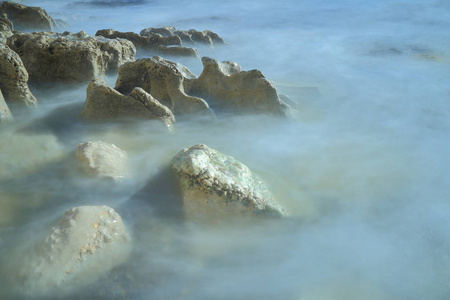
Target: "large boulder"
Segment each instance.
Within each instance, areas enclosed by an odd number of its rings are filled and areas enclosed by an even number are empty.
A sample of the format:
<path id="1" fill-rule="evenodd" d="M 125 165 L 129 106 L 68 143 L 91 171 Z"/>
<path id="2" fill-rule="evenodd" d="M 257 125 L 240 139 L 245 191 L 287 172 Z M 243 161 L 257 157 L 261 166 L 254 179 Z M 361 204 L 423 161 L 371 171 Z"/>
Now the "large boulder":
<path id="1" fill-rule="evenodd" d="M 42 241 L 38 242 L 34 250 L 23 258 L 23 265 L 19 267 L 23 278 L 24 290 L 31 295 L 35 296 L 81 286 L 94 281 L 127 259 L 130 249 L 130 238 L 120 216 L 111 208 L 107 206 L 81 206 L 66 211 L 59 221 Z"/>
<path id="2" fill-rule="evenodd" d="M 184 91 L 183 81 L 187 78 L 195 78 L 195 76 L 185 67 L 180 64 L 169 61 L 157 56 L 150 58 L 140 59 L 134 62 L 124 64 L 119 70 L 119 75 L 116 84 L 116 89 L 120 92 L 126 94 L 130 93 L 136 87 L 140 87 L 154 97 L 163 104 L 169 107 L 175 115 L 179 114 L 200 113 L 210 114 L 209 106 L 205 100 L 187 95 Z"/>
<path id="3" fill-rule="evenodd" d="M 130 41 L 134 44 L 138 51 L 146 53 L 161 55 L 179 56 L 194 57 L 198 57 L 198 52 L 195 48 L 183 47 L 180 45 L 182 44 L 181 39 L 177 36 L 168 36 L 166 37 L 159 34 L 149 35 L 144 36 L 133 32 L 120 32 L 115 30 L 109 29 L 104 29 L 96 31 L 96 36 L 101 36 L 112 39 L 119 38 L 126 39 Z M 177 46 L 175 47 L 168 47 L 170 46 Z"/>
<path id="4" fill-rule="evenodd" d="M 98 177 L 111 178 L 115 180 L 119 180 L 125 177 L 127 173 L 128 159 L 127 153 L 113 144 L 106 143 L 101 141 L 94 141 L 92 142 L 85 142 L 78 145 L 76 152 L 76 156 L 81 163 L 84 170 L 88 173 Z"/>
<path id="5" fill-rule="evenodd" d="M 165 106 L 155 99 L 141 88 L 137 87 L 132 89 L 127 97 L 116 90 L 107 86 L 104 82 L 94 80 L 89 85 L 87 89 L 87 96 L 85 106 L 80 115 L 84 120 L 109 120 L 123 118 L 161 119 L 170 130 L 175 120 L 173 113 Z"/>
<path id="6" fill-rule="evenodd" d="M 246 166 L 232 157 L 223 154 L 204 145 L 196 145 L 185 149 L 175 155 L 171 162 L 171 166 L 179 182 L 183 195 L 183 204 L 185 212 L 188 216 L 198 216 L 219 217 L 229 215 L 234 216 L 257 215 L 280 216 L 285 214 L 281 206 L 276 203 L 264 182 Z"/>
<path id="7" fill-rule="evenodd" d="M 259 70 L 243 71 L 237 63 L 227 62 L 220 63 L 216 60 L 206 57 L 202 58 L 204 68 L 202 74 L 197 78 L 185 66 L 157 57 L 153 57 L 125 64 L 119 68 L 119 74 L 116 84 L 116 89 L 121 92 L 127 94 L 135 87 L 140 87 L 164 104 L 170 107 L 175 115 L 209 110 L 210 105 L 217 112 L 250 113 L 268 113 L 280 116 L 290 116 L 290 107 L 281 100 L 276 90 Z"/>
<path id="8" fill-rule="evenodd" d="M 7 102 L 13 104 L 24 105 L 30 107 L 37 105 L 37 101 L 29 89 L 28 84 L 28 73 L 18 54 L 10 49 L 7 45 L 0 43 L 0 88 L 2 91 Z"/>
<path id="9" fill-rule="evenodd" d="M 7 106 L 0 89 L 0 123 L 12 120 L 12 116 L 8 106 Z"/>
<path id="10" fill-rule="evenodd" d="M 16 32 L 13 36 L 8 39 L 8 44 L 13 50 L 19 54 L 30 76 L 30 81 L 39 83 L 44 82 L 87 82 L 95 78 L 102 76 L 108 72 L 116 71 L 119 66 L 126 62 L 134 60 L 136 52 L 134 45 L 129 40 L 119 39 L 108 39 L 101 37 L 88 36 L 84 31 L 74 34 L 66 32 L 62 34 L 50 32 L 30 33 L 22 33 Z"/>
<path id="11" fill-rule="evenodd" d="M 55 22 L 48 14 L 44 9 L 37 7 L 30 7 L 22 4 L 6 1 L 2 1 L 4 2 L 0 2 L 0 15 L 6 14 L 13 24 L 16 30 L 25 31 L 50 31 L 58 28 Z"/>

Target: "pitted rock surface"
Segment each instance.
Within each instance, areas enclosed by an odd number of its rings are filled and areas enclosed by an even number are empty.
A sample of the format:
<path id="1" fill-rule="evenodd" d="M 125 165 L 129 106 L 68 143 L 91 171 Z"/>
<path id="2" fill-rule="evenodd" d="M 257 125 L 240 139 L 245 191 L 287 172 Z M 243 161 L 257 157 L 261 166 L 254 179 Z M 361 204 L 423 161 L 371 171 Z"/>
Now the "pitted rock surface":
<path id="1" fill-rule="evenodd" d="M 6 14 L 9 20 L 11 20 L 16 30 L 25 31 L 49 31 L 57 29 L 57 25 L 56 23 L 45 10 L 39 7 L 34 7 L 28 6 L 21 4 L 8 1 L 2 1 L 0 4 L 0 15 Z"/>
<path id="2" fill-rule="evenodd" d="M 171 166 L 179 181 L 183 194 L 183 202 L 186 215 L 197 215 L 202 214 L 220 216 L 229 214 L 236 215 L 260 215 L 281 216 L 285 214 L 281 206 L 276 203 L 264 182 L 246 166 L 232 157 L 223 154 L 204 145 L 197 145 L 184 149 L 171 160 Z"/>
<path id="3" fill-rule="evenodd" d="M 128 160 L 127 153 L 113 144 L 106 143 L 101 141 L 96 141 L 92 142 L 80 143 L 76 151 L 76 155 L 80 162 L 81 162 L 84 169 L 87 173 L 100 177 L 111 178 L 115 180 L 119 180 L 127 176 Z"/>
<path id="4" fill-rule="evenodd" d="M 101 120 L 127 118 L 161 119 L 171 131 L 175 121 L 175 117 L 168 107 L 164 106 L 141 88 L 137 87 L 132 89 L 127 97 L 114 89 L 109 87 L 102 81 L 94 80 L 89 85 L 87 89 L 87 95 L 85 107 L 81 113 L 81 118 L 88 120 Z"/>
<path id="5" fill-rule="evenodd" d="M 44 82 L 87 82 L 93 79 L 102 76 L 106 73 L 114 71 L 121 65 L 126 62 L 134 60 L 136 52 L 134 45 L 129 40 L 119 39 L 108 39 L 100 37 L 93 37 L 82 31 L 75 34 L 67 32 L 61 34 L 51 32 L 29 33 L 22 33 L 16 32 L 13 36 L 8 39 L 8 44 L 13 50 L 19 54 L 30 76 L 30 81 L 39 83 Z"/>
<path id="6" fill-rule="evenodd" d="M 28 84 L 28 73 L 18 54 L 12 50 L 6 45 L 0 43 L 0 88 L 7 103 L 12 104 L 24 105 L 28 107 L 32 107 L 36 105 L 37 101 L 36 99 L 29 89 Z"/>

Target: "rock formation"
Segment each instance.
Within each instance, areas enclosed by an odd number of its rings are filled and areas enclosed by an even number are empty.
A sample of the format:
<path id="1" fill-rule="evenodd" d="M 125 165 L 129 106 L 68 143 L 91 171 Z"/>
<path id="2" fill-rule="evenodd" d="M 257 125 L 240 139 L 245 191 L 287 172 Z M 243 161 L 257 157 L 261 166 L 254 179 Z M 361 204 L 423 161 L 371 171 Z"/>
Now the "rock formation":
<path id="1" fill-rule="evenodd" d="M 238 64 L 230 62 L 220 63 L 216 60 L 205 57 L 202 58 L 204 68 L 202 73 L 198 79 L 185 66 L 157 57 L 153 57 L 125 64 L 119 68 L 119 74 L 116 84 L 116 89 L 125 94 L 129 93 L 134 87 L 141 87 L 162 103 L 170 107 L 175 115 L 196 112 L 207 111 L 210 105 L 216 112 L 251 113 L 268 113 L 281 116 L 290 116 L 290 107 L 283 102 L 278 95 L 276 90 L 259 70 L 243 71 Z"/>
<path id="2" fill-rule="evenodd" d="M 176 120 L 170 109 L 163 105 L 142 89 L 138 87 L 132 89 L 127 97 L 116 90 L 107 86 L 103 82 L 94 80 L 89 85 L 87 89 L 87 96 L 85 106 L 80 116 L 86 120 L 100 120 L 126 118 L 161 119 L 170 130 Z"/>
<path id="3" fill-rule="evenodd" d="M 76 34 L 70 34 L 68 31 L 62 34 L 50 32 L 30 33 L 16 33 L 8 39 L 8 45 L 21 56 L 23 62 L 30 76 L 30 81 L 39 83 L 44 82 L 87 82 L 94 78 L 101 76 L 108 72 L 117 70 L 119 66 L 126 62 L 134 60 L 136 52 L 134 45 L 129 40 L 119 39 L 108 39 L 100 37 L 92 37 L 82 31 Z"/>
<path id="4" fill-rule="evenodd" d="M 120 217 L 112 208 L 105 206 L 83 206 L 70 209 L 64 214 L 45 239 L 37 244 L 34 252 L 24 258 L 24 263 L 21 269 L 24 279 L 25 292 L 35 295 L 45 294 L 55 289 L 75 288 L 91 282 L 126 260 L 130 249 L 130 238 Z"/>
<path id="5" fill-rule="evenodd" d="M 111 179 L 118 180 L 124 178 L 127 173 L 128 157 L 126 152 L 120 149 L 113 144 L 109 144 L 101 141 L 96 141 L 92 142 L 80 143 L 76 151 L 76 155 L 86 172 L 95 176 L 100 177 L 113 178 Z"/>
<path id="6" fill-rule="evenodd" d="M 0 89 L 0 123 L 12 120 L 12 116 L 8 106 L 7 106 Z"/>
<path id="7" fill-rule="evenodd" d="M 164 105 L 169 106 L 174 114 L 204 113 L 209 114 L 210 112 L 208 104 L 201 98 L 189 96 L 184 92 L 183 81 L 187 78 L 196 78 L 185 66 L 155 56 L 151 58 L 140 59 L 134 62 L 124 64 L 119 70 L 119 75 L 116 84 L 116 89 L 120 92 L 126 94 L 130 93 L 135 87 L 139 87 L 143 89 L 154 97 Z"/>
<path id="8" fill-rule="evenodd" d="M 5 45 L 0 43 L 0 87 L 6 100 L 10 105 L 15 104 L 24 105 L 30 107 L 34 106 L 38 103 L 36 99 L 28 88 L 28 73 L 18 54 Z"/>
<path id="9" fill-rule="evenodd" d="M 7 42 L 7 38 L 9 38 L 13 33 L 13 26 L 12 22 L 8 19 L 6 14 L 2 14 L 4 15 L 0 15 L 0 43 L 6 44 L 5 43 Z"/>
<path id="10" fill-rule="evenodd" d="M 211 46 L 217 45 L 224 44 L 224 41 L 218 34 L 208 30 L 200 31 L 193 29 L 187 31 L 183 30 L 179 30 L 174 27 L 168 27 L 158 28 L 148 27 L 150 28 L 143 29 L 140 33 L 141 36 L 150 37 L 158 37 L 160 36 L 168 38 L 173 37 L 179 37 L 183 43 L 195 45 L 196 44 L 203 44 Z"/>
<path id="11" fill-rule="evenodd" d="M 250 169 L 240 162 L 229 156 L 223 154 L 204 145 L 196 145 L 180 151 L 171 161 L 171 166 L 179 181 L 183 195 L 183 202 L 185 213 L 189 216 L 199 216 L 204 215 L 214 217 L 229 215 L 237 216 L 242 215 L 261 215 L 280 216 L 284 215 L 283 209 L 274 200 L 267 187 L 260 178 L 253 174 Z"/>
<path id="12" fill-rule="evenodd" d="M 30 7 L 22 4 L 6 1 L 2 1 L 4 2 L 0 2 L 0 15 L 6 14 L 9 20 L 11 20 L 16 30 L 25 31 L 51 31 L 57 28 L 57 24 L 47 13 L 44 9 L 37 7 Z"/>

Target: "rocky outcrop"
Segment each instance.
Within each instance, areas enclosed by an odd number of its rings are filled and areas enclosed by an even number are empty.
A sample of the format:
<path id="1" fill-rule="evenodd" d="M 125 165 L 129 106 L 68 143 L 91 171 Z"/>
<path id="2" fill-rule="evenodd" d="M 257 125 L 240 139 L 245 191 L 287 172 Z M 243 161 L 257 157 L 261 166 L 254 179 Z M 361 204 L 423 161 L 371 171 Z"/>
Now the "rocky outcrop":
<path id="1" fill-rule="evenodd" d="M 33 296 L 41 295 L 70 287 L 75 288 L 93 281 L 127 259 L 130 248 L 130 238 L 120 217 L 112 208 L 105 206 L 83 206 L 70 209 L 66 212 L 43 240 L 37 244 L 34 251 L 29 255 L 24 257 L 21 269 L 25 291 Z"/>
<path id="2" fill-rule="evenodd" d="M 24 105 L 30 107 L 34 106 L 38 103 L 36 99 L 28 88 L 28 73 L 18 54 L 13 51 L 6 45 L 0 43 L 0 87 L 7 102 L 11 105 Z"/>
<path id="3" fill-rule="evenodd" d="M 170 109 L 163 105 L 140 87 L 133 88 L 127 97 L 116 90 L 107 86 L 102 82 L 97 80 L 90 83 L 87 89 L 87 96 L 85 106 L 80 115 L 84 120 L 101 120 L 127 118 L 160 119 L 171 129 L 176 119 Z"/>
<path id="4" fill-rule="evenodd" d="M 152 58 L 140 59 L 134 62 L 124 64 L 119 70 L 119 75 L 116 84 L 116 89 L 120 92 L 126 94 L 130 93 L 135 87 L 139 87 L 146 91 L 163 104 L 171 108 L 172 112 L 176 115 L 195 113 L 202 113 L 209 114 L 210 112 L 208 103 L 200 98 L 187 95 L 184 91 L 183 83 L 186 78 L 196 78 L 188 69 L 180 64 L 155 56 Z"/>
<path id="5" fill-rule="evenodd" d="M 171 161 L 171 166 L 177 177 L 183 194 L 183 202 L 185 213 L 189 216 L 199 216 L 203 215 L 217 217 L 228 215 L 236 216 L 243 215 L 258 215 L 281 216 L 285 214 L 280 205 L 276 203 L 267 187 L 259 177 L 252 173 L 248 167 L 231 157 L 223 154 L 204 145 L 196 145 L 180 151 Z"/>
<path id="6" fill-rule="evenodd" d="M 80 143 L 76 151 L 76 156 L 81 163 L 83 168 L 87 173 L 98 177 L 107 178 L 111 178 L 115 180 L 119 180 L 125 177 L 127 173 L 128 159 L 127 153 L 113 144 L 106 143 L 101 141 L 96 141 L 92 142 Z"/>
<path id="7" fill-rule="evenodd" d="M 8 44 L 13 50 L 19 54 L 30 76 L 30 81 L 39 83 L 44 82 L 86 82 L 103 75 L 108 72 L 115 71 L 121 65 L 126 62 L 134 60 L 136 52 L 134 45 L 129 41 L 122 39 L 108 39 L 100 37 L 93 37 L 88 35 L 83 31 L 76 34 L 71 34 L 67 32 L 62 34 L 50 32 L 32 33 L 17 33 L 8 39 Z"/>
<path id="8" fill-rule="evenodd" d="M 44 9 L 37 7 L 30 7 L 22 4 L 6 1 L 2 1 L 4 2 L 0 2 L 0 15 L 6 14 L 9 20 L 11 20 L 16 30 L 23 31 L 51 31 L 57 29 L 57 25 Z"/>
<path id="9" fill-rule="evenodd" d="M 6 14 L 2 14 L 4 15 L 0 15 L 0 43 L 6 43 L 8 38 L 13 35 L 13 26 L 12 22 L 8 19 Z"/>
<path id="10" fill-rule="evenodd" d="M 166 38 L 175 37 L 179 37 L 182 42 L 186 44 L 193 44 L 191 45 L 199 44 L 203 44 L 211 46 L 224 44 L 224 41 L 218 34 L 208 30 L 200 31 L 193 29 L 187 31 L 183 30 L 179 30 L 174 27 L 168 27 L 158 28 L 148 27 L 150 28 L 143 29 L 140 33 L 141 36 L 150 37 L 148 38 L 161 36 Z"/>
<path id="11" fill-rule="evenodd" d="M 0 123 L 12 120 L 12 116 L 8 106 L 7 106 L 0 89 Z"/>
<path id="12" fill-rule="evenodd" d="M 283 102 L 278 95 L 276 90 L 259 70 L 243 71 L 238 64 L 230 62 L 220 63 L 216 60 L 205 57 L 202 58 L 204 68 L 202 73 L 197 79 L 185 66 L 157 57 L 141 59 L 131 63 L 124 64 L 119 70 L 119 74 L 116 84 L 116 89 L 121 92 L 127 94 L 135 87 L 141 87 L 162 103 L 170 107 L 175 115 L 209 110 L 209 105 L 217 112 L 250 113 L 268 113 L 280 116 L 290 116 L 290 107 Z"/>
<path id="13" fill-rule="evenodd" d="M 130 32 L 120 32 L 115 30 L 109 29 L 105 29 L 96 31 L 96 36 L 101 36 L 112 39 L 119 38 L 126 39 L 130 41 L 134 44 L 138 51 L 146 53 L 161 55 L 179 56 L 192 57 L 198 57 L 198 52 L 195 48 L 182 47 L 181 44 L 182 44 L 181 39 L 177 36 L 167 36 L 167 37 L 157 34 L 149 36 L 143 36 L 136 33 Z M 174 47 L 168 47 L 170 46 L 176 46 Z"/>

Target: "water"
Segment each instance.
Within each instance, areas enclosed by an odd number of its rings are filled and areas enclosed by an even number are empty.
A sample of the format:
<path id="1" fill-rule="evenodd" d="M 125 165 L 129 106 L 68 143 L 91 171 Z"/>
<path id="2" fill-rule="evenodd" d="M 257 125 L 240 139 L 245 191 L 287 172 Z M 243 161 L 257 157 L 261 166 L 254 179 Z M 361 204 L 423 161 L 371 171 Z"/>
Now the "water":
<path id="1" fill-rule="evenodd" d="M 229 116 L 211 120 L 179 121 L 172 135 L 158 122 L 83 124 L 77 117 L 84 103 L 86 86 L 56 87 L 50 91 L 31 86 L 41 104 L 35 113 L 15 114 L 15 122 L 2 128 L 0 234 L 2 273 L 1 290 L 4 297 L 12 297 L 12 292 L 21 288 L 21 281 L 14 279 L 14 266 L 19 264 L 21 251 L 40 238 L 67 209 L 81 205 L 109 205 L 119 212 L 133 236 L 134 252 L 127 265 L 121 266 L 87 287 L 74 289 L 68 298 L 201 299 L 448 299 L 450 295 L 448 277 L 450 266 L 449 148 L 449 35 L 450 5 L 445 1 L 361 1 L 355 0 L 253 1 L 149 1 L 107 6 L 44 0 L 21 2 L 46 8 L 49 13 L 70 23 L 74 32 L 84 30 L 91 35 L 103 28 L 137 32 L 146 27 L 176 26 L 181 29 L 208 29 L 219 33 L 229 45 L 213 50 L 200 48 L 200 54 L 238 62 L 245 70 L 257 68 L 281 91 L 299 103 L 295 120 L 287 121 L 261 116 Z M 163 168 L 180 149 L 201 142 L 240 160 L 266 180 L 278 201 L 285 206 L 291 217 L 280 221 L 204 224 L 184 219 L 159 208 L 164 201 L 149 183 L 164 179 Z M 84 177 L 72 165 L 73 151 L 78 143 L 98 139 L 113 143 L 128 153 L 131 160 L 130 179 L 113 186 Z M 22 140 L 12 144 L 10 134 L 32 135 L 50 145 L 44 150 Z M 198 76 L 202 69 L 200 60 L 179 60 Z M 33 167 L 23 175 L 23 160 L 31 161 Z M 112 86 L 116 78 L 112 76 L 105 80 Z M 42 160 L 42 152 L 49 154 Z"/>

